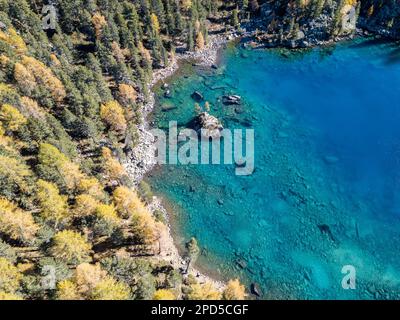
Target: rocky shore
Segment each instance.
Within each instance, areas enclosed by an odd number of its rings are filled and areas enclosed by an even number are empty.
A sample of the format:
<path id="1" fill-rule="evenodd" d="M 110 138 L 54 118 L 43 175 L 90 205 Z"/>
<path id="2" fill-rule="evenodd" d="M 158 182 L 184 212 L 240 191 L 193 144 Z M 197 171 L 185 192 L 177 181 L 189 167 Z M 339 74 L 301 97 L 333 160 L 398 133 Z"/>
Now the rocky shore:
<path id="1" fill-rule="evenodd" d="M 178 70 L 180 61 L 195 60 L 198 65 L 206 67 L 212 67 L 217 63 L 219 50 L 229 41 L 233 39 L 239 35 L 232 33 L 224 34 L 218 35 L 211 35 L 208 43 L 203 50 L 192 52 L 186 52 L 182 54 L 177 54 L 168 67 L 155 71 L 151 80 L 148 85 L 150 92 L 147 102 L 142 109 L 142 118 L 141 124 L 138 128 L 138 144 L 128 155 L 127 160 L 124 164 L 126 170 L 134 184 L 138 184 L 151 169 L 156 165 L 156 161 L 154 157 L 155 153 L 154 137 L 150 131 L 150 127 L 147 118 L 152 111 L 155 105 L 155 95 L 152 89 L 158 83 L 173 75 Z M 164 261 L 168 261 L 175 268 L 179 270 L 186 270 L 187 262 L 180 254 L 172 236 L 170 223 L 167 221 L 167 228 L 161 232 L 160 245 L 160 253 L 157 258 Z M 187 273 L 194 275 L 200 283 L 208 282 L 212 282 L 217 289 L 222 291 L 225 286 L 223 282 L 211 278 L 191 266 Z M 161 211 L 168 220 L 168 212 L 162 204 L 161 198 L 153 197 L 153 201 L 149 206 L 150 212 Z"/>

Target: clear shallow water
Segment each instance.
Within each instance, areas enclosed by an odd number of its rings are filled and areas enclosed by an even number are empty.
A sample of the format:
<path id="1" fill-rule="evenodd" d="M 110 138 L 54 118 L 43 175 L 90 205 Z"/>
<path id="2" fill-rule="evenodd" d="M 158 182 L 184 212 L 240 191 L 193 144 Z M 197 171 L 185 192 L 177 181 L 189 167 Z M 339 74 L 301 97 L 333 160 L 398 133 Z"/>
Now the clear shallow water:
<path id="1" fill-rule="evenodd" d="M 154 171 L 148 179 L 156 193 L 162 195 L 171 208 L 177 242 L 181 245 L 191 236 L 195 236 L 203 249 L 199 264 L 204 268 L 223 277 L 239 276 L 246 283 L 257 282 L 263 290 L 264 298 L 347 299 L 369 299 L 400 298 L 400 173 L 400 64 L 396 63 L 395 55 L 398 50 L 394 44 L 369 41 L 358 41 L 327 48 L 291 53 L 276 50 L 252 51 L 231 47 L 224 52 L 220 70 L 203 70 L 185 66 L 179 75 L 171 79 L 172 98 L 164 98 L 159 89 L 159 105 L 154 115 L 155 126 L 166 128 L 169 120 L 176 120 L 183 128 L 194 116 L 194 102 L 190 97 L 193 91 L 199 90 L 211 104 L 211 113 L 221 119 L 226 128 L 255 128 L 255 173 L 246 177 L 235 176 L 233 167 L 225 165 L 165 166 Z M 343 290 L 341 269 L 345 265 L 353 265 L 357 270 L 356 290 Z M 242 107 L 223 106 L 219 98 L 224 94 L 240 94 L 243 100 Z M 167 105 L 178 107 L 165 112 Z"/>

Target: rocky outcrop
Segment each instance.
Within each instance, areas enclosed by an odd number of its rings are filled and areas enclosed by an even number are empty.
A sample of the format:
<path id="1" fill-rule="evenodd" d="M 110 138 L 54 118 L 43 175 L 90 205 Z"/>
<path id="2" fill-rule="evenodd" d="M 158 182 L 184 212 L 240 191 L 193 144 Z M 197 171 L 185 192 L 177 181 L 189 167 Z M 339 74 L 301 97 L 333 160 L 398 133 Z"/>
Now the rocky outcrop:
<path id="1" fill-rule="evenodd" d="M 270 1 L 262 0 L 258 18 L 253 21 L 253 26 L 263 31 L 256 34 L 256 40 L 268 47 L 282 46 L 292 48 L 307 47 L 319 45 L 338 40 L 351 37 L 358 31 L 366 30 L 371 33 L 378 34 L 400 40 L 400 6 L 398 0 L 390 0 L 386 1 L 376 0 L 304 0 L 300 1 L 282 0 Z"/>
<path id="2" fill-rule="evenodd" d="M 265 27 L 267 32 L 261 36 L 264 42 L 268 46 L 283 46 L 293 48 L 314 46 L 322 43 L 340 38 L 351 36 L 355 33 L 357 20 L 360 7 L 360 3 L 356 1 L 350 1 L 328 0 L 295 2 L 282 0 L 280 1 L 268 1 L 261 6 L 261 20 Z"/>
<path id="3" fill-rule="evenodd" d="M 190 127 L 197 131 L 201 136 L 201 138 L 206 138 L 204 139 L 213 138 L 218 138 L 221 136 L 221 132 L 223 129 L 223 127 L 219 119 L 214 116 L 213 116 L 206 112 L 201 112 L 197 117 L 193 119 L 189 125 L 189 127 Z"/>
<path id="4" fill-rule="evenodd" d="M 400 4 L 398 0 L 388 0 L 384 1 L 372 0 L 362 0 L 361 5 L 360 15 L 357 23 L 359 27 L 372 33 L 379 34 L 388 37 L 396 39 L 400 39 Z"/>
<path id="5" fill-rule="evenodd" d="M 204 98 L 202 94 L 198 91 L 194 91 L 191 96 L 194 100 L 199 102 L 204 100 Z"/>

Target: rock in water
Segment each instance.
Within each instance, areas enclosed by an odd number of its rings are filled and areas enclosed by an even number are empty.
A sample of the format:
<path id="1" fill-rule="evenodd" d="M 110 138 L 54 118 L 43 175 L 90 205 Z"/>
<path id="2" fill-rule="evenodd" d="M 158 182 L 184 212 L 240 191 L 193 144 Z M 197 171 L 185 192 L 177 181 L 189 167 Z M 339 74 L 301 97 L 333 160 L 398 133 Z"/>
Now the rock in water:
<path id="1" fill-rule="evenodd" d="M 256 283 L 251 283 L 251 285 L 250 289 L 252 294 L 258 297 L 261 297 L 261 290 L 258 284 Z"/>
<path id="2" fill-rule="evenodd" d="M 200 102 L 200 101 L 204 100 L 204 96 L 198 91 L 194 91 L 191 96 L 193 99 Z"/>
<path id="3" fill-rule="evenodd" d="M 164 97 L 167 98 L 171 98 L 172 96 L 171 92 L 168 88 L 164 93 Z"/>
<path id="4" fill-rule="evenodd" d="M 172 110 L 177 109 L 177 106 L 175 105 L 165 104 L 161 106 L 161 110 L 164 112 L 167 112 Z"/>
<path id="5" fill-rule="evenodd" d="M 241 97 L 237 95 L 226 95 L 222 97 L 222 100 L 223 104 L 228 105 L 239 105 L 241 102 Z"/>
<path id="6" fill-rule="evenodd" d="M 242 269 L 246 269 L 247 267 L 247 263 L 246 261 L 242 259 L 238 259 L 237 261 L 236 259 L 236 264 Z"/>
<path id="7" fill-rule="evenodd" d="M 203 112 L 198 115 L 197 120 L 198 125 L 196 126 L 197 131 L 200 131 L 203 138 L 218 138 L 221 136 L 221 132 L 223 129 L 223 127 L 219 120 L 214 116 L 213 116 L 206 112 Z"/>

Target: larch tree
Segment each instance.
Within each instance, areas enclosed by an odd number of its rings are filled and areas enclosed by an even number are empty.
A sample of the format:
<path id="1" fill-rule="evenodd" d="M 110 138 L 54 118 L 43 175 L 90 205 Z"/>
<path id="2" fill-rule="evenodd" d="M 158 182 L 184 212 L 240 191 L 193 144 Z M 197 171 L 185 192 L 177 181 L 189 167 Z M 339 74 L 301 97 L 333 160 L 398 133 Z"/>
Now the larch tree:
<path id="1" fill-rule="evenodd" d="M 196 38 L 196 49 L 198 50 L 202 50 L 204 48 L 205 44 L 204 36 L 203 35 L 201 31 L 199 31 Z"/>
<path id="2" fill-rule="evenodd" d="M 100 116 L 101 118 L 111 129 L 120 133 L 125 133 L 127 126 L 126 120 L 124 115 L 124 111 L 120 104 L 116 101 L 109 101 L 101 106 L 100 112 Z"/>
<path id="3" fill-rule="evenodd" d="M 53 240 L 53 244 L 50 250 L 51 254 L 56 258 L 68 264 L 76 265 L 81 263 L 86 262 L 91 260 L 90 256 L 91 252 L 91 246 L 85 239 L 82 235 L 74 231 L 70 230 L 59 231 L 54 237 Z"/>
<path id="4" fill-rule="evenodd" d="M 29 244 L 33 241 L 36 234 L 40 227 L 35 223 L 32 215 L 28 212 L 24 211 L 8 200 L 4 198 L 0 198 L 0 232 L 11 239 L 11 240 L 18 241 L 24 244 Z"/>
<path id="5" fill-rule="evenodd" d="M 23 276 L 19 271 L 17 267 L 16 267 L 9 261 L 6 258 L 0 257 L 0 292 L 8 293 L 9 294 L 14 294 L 19 288 L 20 290 L 20 283 L 23 277 Z"/>
<path id="6" fill-rule="evenodd" d="M 103 29 L 107 24 L 107 22 L 104 16 L 99 13 L 95 13 L 92 17 L 92 21 L 95 31 L 96 36 L 98 39 L 101 35 Z"/>
<path id="7" fill-rule="evenodd" d="M 246 296 L 244 284 L 243 286 L 238 279 L 233 279 L 235 280 L 229 280 L 229 281 L 226 287 L 223 292 L 223 299 L 228 300 L 244 300 Z"/>
<path id="8" fill-rule="evenodd" d="M 190 292 L 188 295 L 188 299 L 191 300 L 220 300 L 221 298 L 221 293 L 217 290 L 216 290 L 214 286 L 211 282 L 207 282 L 203 284 L 196 283 L 191 285 L 190 288 Z"/>
<path id="9" fill-rule="evenodd" d="M 70 213 L 68 209 L 67 201 L 67 197 L 60 195 L 59 190 L 55 184 L 40 179 L 37 183 L 37 196 L 40 207 L 40 216 L 46 221 L 52 223 L 57 227 L 58 224 L 64 222 L 70 218 Z"/>
<path id="10" fill-rule="evenodd" d="M 0 111 L 0 121 L 6 131 L 17 131 L 19 128 L 27 123 L 27 119 L 22 115 L 18 109 L 13 106 L 8 104 L 5 104 L 1 106 Z"/>
<path id="11" fill-rule="evenodd" d="M 130 288 L 125 284 L 112 278 L 105 270 L 102 270 L 99 264 L 91 265 L 93 264 L 84 263 L 77 266 L 74 275 L 71 279 L 62 281 L 57 284 L 57 297 L 61 300 L 76 300 L 80 299 L 99 300 L 126 300 L 130 298 Z"/>
<path id="12" fill-rule="evenodd" d="M 172 290 L 164 289 L 158 289 L 154 294 L 153 299 L 156 300 L 175 300 L 177 299 L 176 295 Z"/>
<path id="13" fill-rule="evenodd" d="M 111 182 L 116 181 L 120 181 L 126 174 L 125 170 L 118 160 L 114 158 L 110 149 L 105 147 L 102 148 L 103 166 L 103 171 L 105 175 L 107 180 Z"/>

